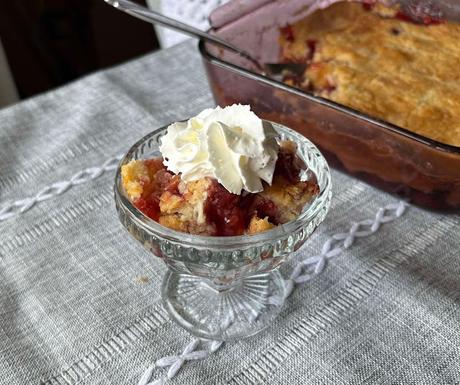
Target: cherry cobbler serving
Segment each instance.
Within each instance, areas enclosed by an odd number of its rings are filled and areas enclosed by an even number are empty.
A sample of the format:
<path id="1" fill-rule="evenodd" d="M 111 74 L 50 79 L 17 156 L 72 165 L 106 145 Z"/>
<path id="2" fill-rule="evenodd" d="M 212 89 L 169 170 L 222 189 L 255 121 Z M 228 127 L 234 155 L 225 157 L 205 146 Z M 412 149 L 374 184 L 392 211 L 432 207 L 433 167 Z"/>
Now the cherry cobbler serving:
<path id="1" fill-rule="evenodd" d="M 248 106 L 235 105 L 223 109 L 207 110 L 185 123 L 180 122 L 170 125 L 160 147 L 163 157 L 144 160 L 132 160 L 121 168 L 122 183 L 128 197 L 137 208 L 148 217 L 169 228 L 187 233 L 216 236 L 229 236 L 258 233 L 295 219 L 309 201 L 319 193 L 319 188 L 313 173 L 307 172 L 305 164 L 297 154 L 297 145 L 291 141 L 278 141 L 274 130 L 269 123 L 258 119 Z"/>

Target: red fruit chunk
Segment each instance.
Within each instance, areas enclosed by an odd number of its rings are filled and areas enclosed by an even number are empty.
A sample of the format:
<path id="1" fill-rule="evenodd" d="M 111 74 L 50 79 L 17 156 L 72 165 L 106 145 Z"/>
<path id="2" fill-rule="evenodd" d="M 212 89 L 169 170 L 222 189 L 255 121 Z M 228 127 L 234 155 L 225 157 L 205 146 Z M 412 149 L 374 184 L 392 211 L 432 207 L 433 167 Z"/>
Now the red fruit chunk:
<path id="1" fill-rule="evenodd" d="M 330 93 L 334 91 L 335 89 L 336 91 L 336 87 L 335 85 L 328 81 L 328 85 L 324 88 L 324 92 L 325 91 L 328 93 Z"/>
<path id="2" fill-rule="evenodd" d="M 254 201 L 253 207 L 253 211 L 259 218 L 263 218 L 268 217 L 268 221 L 276 225 L 279 224 L 278 217 L 278 210 L 275 204 L 271 200 L 258 196 Z"/>
<path id="3" fill-rule="evenodd" d="M 309 49 L 309 51 L 307 55 L 307 60 L 312 60 L 316 51 L 317 43 L 317 41 L 315 40 L 308 39 L 306 42 L 307 45 Z"/>
<path id="4" fill-rule="evenodd" d="M 170 179 L 169 183 L 166 187 L 165 190 L 177 195 L 181 195 L 178 189 L 178 186 L 180 182 L 180 176 L 176 175 Z"/>
<path id="5" fill-rule="evenodd" d="M 362 5 L 365 10 L 367 11 L 371 11 L 374 7 L 374 3 L 364 2 Z"/>
<path id="6" fill-rule="evenodd" d="M 215 226 L 217 236 L 227 236 L 242 235 L 245 230 L 245 217 L 244 212 L 240 206 L 240 196 L 229 192 L 221 185 L 216 181 L 213 182 L 208 189 L 208 196 L 205 203 L 204 211 L 208 223 Z"/>
<path id="7" fill-rule="evenodd" d="M 433 25 L 445 23 L 445 20 L 438 19 L 430 16 L 429 15 L 425 15 L 424 17 L 423 15 L 422 21 L 424 25 Z"/>
<path id="8" fill-rule="evenodd" d="M 166 170 L 166 167 L 165 167 L 161 158 L 153 158 L 155 159 L 151 159 L 143 160 L 144 164 L 149 171 L 149 173 L 154 174 L 158 171 L 161 170 Z"/>
<path id="9" fill-rule="evenodd" d="M 153 193 L 149 197 L 145 198 L 142 197 L 134 201 L 134 203 L 135 207 L 139 209 L 141 212 L 150 218 L 156 221 L 158 221 L 160 213 L 159 201 L 157 197 L 155 197 Z"/>
<path id="10" fill-rule="evenodd" d="M 415 21 L 407 15 L 404 13 L 400 11 L 398 11 L 395 16 L 395 18 L 403 21 L 408 22 L 414 23 Z"/>
<path id="11" fill-rule="evenodd" d="M 178 175 L 174 175 L 169 172 L 165 170 L 159 170 L 155 175 L 155 181 L 157 186 L 156 189 L 160 194 L 164 191 L 167 191 L 173 194 L 179 194 L 178 185 L 180 181 L 180 177 Z"/>
<path id="12" fill-rule="evenodd" d="M 293 42 L 294 40 L 294 34 L 292 26 L 288 24 L 284 27 L 281 27 L 280 30 L 281 33 L 288 42 Z"/>

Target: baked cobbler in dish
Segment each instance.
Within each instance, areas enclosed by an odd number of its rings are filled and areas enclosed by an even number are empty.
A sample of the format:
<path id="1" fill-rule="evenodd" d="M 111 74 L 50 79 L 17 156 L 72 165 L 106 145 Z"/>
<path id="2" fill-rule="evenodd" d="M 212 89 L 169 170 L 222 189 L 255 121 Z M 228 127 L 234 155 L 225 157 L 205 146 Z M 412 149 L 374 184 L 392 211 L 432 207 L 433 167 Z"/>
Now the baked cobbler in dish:
<path id="1" fill-rule="evenodd" d="M 302 20 L 281 29 L 282 61 L 287 62 L 305 62 L 309 65 L 302 76 L 286 76 L 285 82 L 347 106 L 397 125 L 424 136 L 451 145 L 460 146 L 460 25 L 426 18 L 419 24 L 412 21 L 398 10 L 380 5 L 373 5 L 349 2 L 341 2 L 316 12 Z"/>

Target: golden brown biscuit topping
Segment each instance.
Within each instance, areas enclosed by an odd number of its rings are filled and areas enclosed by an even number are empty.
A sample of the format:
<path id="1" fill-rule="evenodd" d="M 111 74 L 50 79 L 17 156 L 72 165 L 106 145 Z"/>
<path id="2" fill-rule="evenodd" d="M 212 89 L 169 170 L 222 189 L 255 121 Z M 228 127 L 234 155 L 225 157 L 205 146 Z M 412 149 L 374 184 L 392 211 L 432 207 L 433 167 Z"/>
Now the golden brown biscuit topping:
<path id="1" fill-rule="evenodd" d="M 301 78 L 286 77 L 287 83 L 313 92 L 321 96 L 397 125 L 429 138 L 460 147 L 460 25 L 453 23 L 441 23 L 432 19 L 422 20 L 427 25 L 412 23 L 400 11 L 382 6 L 368 6 L 358 3 L 343 2 L 335 4 L 324 10 L 320 10 L 291 26 L 284 27 L 281 32 L 282 57 L 284 61 L 307 62 L 309 66 Z"/>

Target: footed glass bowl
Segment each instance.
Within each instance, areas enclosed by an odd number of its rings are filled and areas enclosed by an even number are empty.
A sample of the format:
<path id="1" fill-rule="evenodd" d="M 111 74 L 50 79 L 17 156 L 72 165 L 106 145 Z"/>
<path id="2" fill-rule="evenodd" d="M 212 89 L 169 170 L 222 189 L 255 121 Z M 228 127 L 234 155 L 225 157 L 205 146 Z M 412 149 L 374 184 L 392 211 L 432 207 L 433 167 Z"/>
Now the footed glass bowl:
<path id="1" fill-rule="evenodd" d="M 254 235 L 223 237 L 199 236 L 176 231 L 165 227 L 147 217 L 130 202 L 122 186 L 120 170 L 121 166 L 134 159 L 145 159 L 162 156 L 159 150 L 160 138 L 166 133 L 167 127 L 161 128 L 149 134 L 133 145 L 121 162 L 115 178 L 115 201 L 120 220 L 129 233 L 155 255 L 163 260 L 169 268 L 162 285 L 162 300 L 171 317 L 181 326 L 198 337 L 216 340 L 229 340 L 251 336 L 268 327 L 281 310 L 285 294 L 285 284 L 278 268 L 290 254 L 299 249 L 325 217 L 330 206 L 331 184 L 329 167 L 319 150 L 307 139 L 295 131 L 276 123 L 271 123 L 281 138 L 292 140 L 298 144 L 298 154 L 308 167 L 302 178 L 316 178 L 320 188 L 320 194 L 306 205 L 297 219 L 268 231 Z"/>

